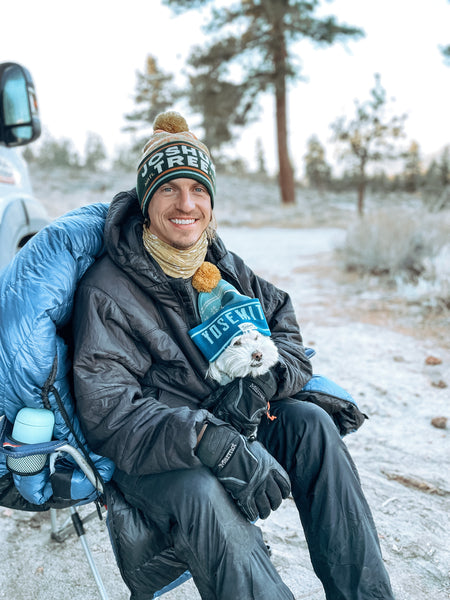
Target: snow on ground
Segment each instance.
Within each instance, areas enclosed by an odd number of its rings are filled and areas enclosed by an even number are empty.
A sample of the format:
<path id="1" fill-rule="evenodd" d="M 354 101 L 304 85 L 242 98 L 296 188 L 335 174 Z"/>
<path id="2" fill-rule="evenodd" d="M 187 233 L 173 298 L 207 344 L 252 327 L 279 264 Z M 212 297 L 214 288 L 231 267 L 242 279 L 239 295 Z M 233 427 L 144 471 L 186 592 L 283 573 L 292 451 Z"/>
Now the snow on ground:
<path id="1" fill-rule="evenodd" d="M 276 210 L 273 190 L 233 181 L 229 195 L 217 211 L 221 235 L 228 246 L 242 256 L 258 273 L 291 293 L 306 343 L 318 350 L 313 362 L 315 372 L 325 374 L 350 391 L 369 418 L 358 432 L 347 437 L 346 441 L 359 469 L 363 486 L 374 515 L 386 564 L 397 600 L 447 600 L 450 596 L 449 453 L 450 447 L 448 429 L 432 426 L 432 419 L 449 416 L 450 351 L 448 319 L 424 320 L 421 312 L 393 292 L 377 288 L 372 282 L 349 278 L 340 272 L 332 248 L 343 239 L 343 208 L 335 204 L 325 215 L 323 204 L 308 197 L 295 208 Z M 91 600 L 97 597 L 80 545 L 73 537 L 62 544 L 49 540 L 49 515 L 22 513 L 0 508 L 0 597 L 18 600 Z M 312 571 L 304 538 L 292 499 L 288 499 L 261 526 L 277 567 L 297 599 L 324 600 L 323 589 Z M 38 194 L 45 202 L 53 217 L 77 206 L 95 201 L 108 201 L 113 192 L 122 189 L 112 180 L 95 188 L 51 177 L 37 181 Z M 87 534 L 111 600 L 123 600 L 129 596 L 115 565 L 104 524 L 94 519 L 87 525 Z M 196 600 L 200 597 L 191 581 L 166 595 L 167 600 Z M 244 191 L 246 202 L 239 202 Z"/>

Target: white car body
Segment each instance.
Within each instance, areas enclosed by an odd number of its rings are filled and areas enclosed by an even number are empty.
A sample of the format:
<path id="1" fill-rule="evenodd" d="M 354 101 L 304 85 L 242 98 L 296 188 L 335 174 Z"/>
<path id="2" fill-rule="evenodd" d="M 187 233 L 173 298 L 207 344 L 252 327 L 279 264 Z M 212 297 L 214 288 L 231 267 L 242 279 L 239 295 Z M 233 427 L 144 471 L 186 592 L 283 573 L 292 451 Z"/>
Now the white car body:
<path id="1" fill-rule="evenodd" d="M 6 265 L 29 239 L 50 222 L 43 205 L 34 197 L 26 163 L 22 157 L 20 151 L 15 148 L 8 148 L 0 143 L 0 269 Z"/>

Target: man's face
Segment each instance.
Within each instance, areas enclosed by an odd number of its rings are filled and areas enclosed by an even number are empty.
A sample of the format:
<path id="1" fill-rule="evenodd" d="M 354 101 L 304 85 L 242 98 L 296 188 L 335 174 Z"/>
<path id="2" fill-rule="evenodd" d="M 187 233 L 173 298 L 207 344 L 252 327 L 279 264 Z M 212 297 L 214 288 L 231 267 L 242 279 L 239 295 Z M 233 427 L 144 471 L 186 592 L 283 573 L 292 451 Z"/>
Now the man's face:
<path id="1" fill-rule="evenodd" d="M 211 199 L 206 187 L 194 180 L 186 178 L 178 178 L 162 185 L 154 194 L 149 204 L 148 215 L 150 222 L 149 230 L 161 240 L 177 249 L 187 249 L 196 243 L 210 222 L 212 215 Z"/>

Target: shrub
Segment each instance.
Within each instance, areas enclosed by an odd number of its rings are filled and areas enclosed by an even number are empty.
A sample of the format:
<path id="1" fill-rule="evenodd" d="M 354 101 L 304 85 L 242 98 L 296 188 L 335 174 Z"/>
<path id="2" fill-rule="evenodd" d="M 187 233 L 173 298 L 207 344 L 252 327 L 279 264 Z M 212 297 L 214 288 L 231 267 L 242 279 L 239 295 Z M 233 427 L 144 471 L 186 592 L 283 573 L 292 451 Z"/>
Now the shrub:
<path id="1" fill-rule="evenodd" d="M 404 209 L 400 211 L 392 210 L 380 212 L 360 220 L 348 230 L 344 244 L 339 251 L 346 269 L 364 274 L 383 276 L 394 281 L 402 280 L 416 283 L 420 277 L 436 277 L 433 261 L 448 241 L 448 220 L 442 213 L 438 216 L 411 210 Z"/>

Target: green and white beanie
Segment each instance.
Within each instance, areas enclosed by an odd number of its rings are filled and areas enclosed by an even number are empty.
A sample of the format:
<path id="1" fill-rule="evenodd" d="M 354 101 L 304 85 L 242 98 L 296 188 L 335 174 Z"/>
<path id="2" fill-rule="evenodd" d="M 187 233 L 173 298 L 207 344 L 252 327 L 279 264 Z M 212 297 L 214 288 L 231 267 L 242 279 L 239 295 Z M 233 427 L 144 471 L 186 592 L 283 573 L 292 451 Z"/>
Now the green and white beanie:
<path id="1" fill-rule="evenodd" d="M 191 132 L 184 118 L 177 112 L 171 111 L 158 115 L 154 123 L 154 132 L 144 147 L 138 168 L 136 189 L 142 212 L 147 218 L 148 206 L 155 191 L 163 184 L 173 179 L 180 178 L 186 178 L 193 179 L 203 184 L 207 189 L 211 198 L 211 204 L 214 205 L 215 185 L 215 169 L 208 148 Z"/>

